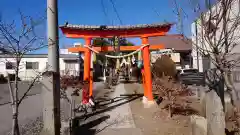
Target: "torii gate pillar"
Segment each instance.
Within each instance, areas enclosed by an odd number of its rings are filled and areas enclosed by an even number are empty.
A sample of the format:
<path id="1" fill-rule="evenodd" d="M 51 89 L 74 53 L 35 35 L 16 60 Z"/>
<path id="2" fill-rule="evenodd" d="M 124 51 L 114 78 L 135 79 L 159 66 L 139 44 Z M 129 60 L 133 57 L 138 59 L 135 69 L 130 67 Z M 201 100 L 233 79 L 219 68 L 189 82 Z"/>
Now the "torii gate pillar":
<path id="1" fill-rule="evenodd" d="M 151 72 L 150 59 L 150 55 L 149 46 L 147 46 L 142 49 L 143 54 L 142 52 L 143 60 L 144 72 L 144 76 L 142 77 L 144 77 L 143 81 L 145 82 L 143 82 L 144 88 L 144 93 L 143 102 L 149 104 L 150 104 L 154 103 L 152 91 L 152 79 Z M 142 43 L 143 44 L 148 44 L 148 37 L 141 37 Z"/>
<path id="2" fill-rule="evenodd" d="M 93 80 L 92 74 L 90 74 L 91 62 L 91 50 L 89 49 L 87 49 L 84 54 L 84 79 L 85 81 L 89 81 L 89 96 L 91 97 L 93 93 L 92 89 L 93 87 L 93 82 L 92 78 Z M 93 38 L 89 37 L 85 37 L 85 44 L 86 46 L 90 46 L 91 44 L 91 39 Z"/>

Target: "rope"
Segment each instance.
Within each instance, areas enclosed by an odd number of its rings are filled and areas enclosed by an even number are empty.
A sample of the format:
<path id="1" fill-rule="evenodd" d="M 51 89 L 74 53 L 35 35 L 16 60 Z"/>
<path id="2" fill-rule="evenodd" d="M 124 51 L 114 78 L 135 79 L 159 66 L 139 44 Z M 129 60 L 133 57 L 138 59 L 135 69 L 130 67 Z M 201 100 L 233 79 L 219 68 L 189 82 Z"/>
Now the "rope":
<path id="1" fill-rule="evenodd" d="M 142 50 L 144 47 L 149 46 L 149 44 L 143 44 L 140 48 L 135 51 L 125 55 L 120 56 L 106 55 L 104 56 L 108 58 L 113 58 L 117 59 L 126 57 L 131 56 Z M 97 54 L 101 53 L 97 51 L 90 47 L 91 46 L 84 45 L 84 47 L 86 47 Z"/>
<path id="2" fill-rule="evenodd" d="M 120 55 L 122 56 L 118 55 L 120 56 L 106 55 L 105 56 L 105 57 L 110 58 L 115 58 L 116 59 L 128 57 L 133 55 L 137 53 L 143 49 L 145 47 L 150 45 L 148 44 L 143 44 L 139 49 L 135 50 L 135 51 L 125 55 Z M 170 50 L 171 49 L 166 49 L 161 52 L 160 51 L 156 54 L 158 55 L 169 54 L 173 53 L 172 49 Z M 97 54 L 101 53 L 97 51 L 90 47 L 90 46 L 85 45 L 83 46 L 89 49 L 95 53 Z"/>

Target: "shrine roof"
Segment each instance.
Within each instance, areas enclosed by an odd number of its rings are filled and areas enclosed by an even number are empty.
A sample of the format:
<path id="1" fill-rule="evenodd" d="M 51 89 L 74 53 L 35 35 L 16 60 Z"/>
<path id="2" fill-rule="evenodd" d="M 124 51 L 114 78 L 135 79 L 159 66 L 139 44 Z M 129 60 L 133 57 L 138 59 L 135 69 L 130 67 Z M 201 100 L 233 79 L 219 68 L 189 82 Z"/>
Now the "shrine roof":
<path id="1" fill-rule="evenodd" d="M 164 23 L 150 24 L 146 24 L 130 25 L 120 25 L 116 26 L 100 25 L 77 25 L 65 23 L 67 24 L 60 26 L 60 28 L 76 29 L 81 30 L 132 30 L 137 29 L 154 28 L 159 28 L 170 27 L 174 24 L 172 23 Z"/>
<path id="2" fill-rule="evenodd" d="M 146 36 L 144 37 L 158 36 L 162 36 L 166 34 L 170 29 L 173 24 L 171 23 L 166 23 L 150 24 L 130 25 L 111 26 L 103 25 L 75 25 L 66 23 L 65 25 L 60 26 L 60 28 L 62 31 L 64 35 L 66 35 L 67 38 L 83 38 L 87 37 L 98 38 L 98 37 L 111 38 L 115 36 L 124 37 L 141 37 Z"/>

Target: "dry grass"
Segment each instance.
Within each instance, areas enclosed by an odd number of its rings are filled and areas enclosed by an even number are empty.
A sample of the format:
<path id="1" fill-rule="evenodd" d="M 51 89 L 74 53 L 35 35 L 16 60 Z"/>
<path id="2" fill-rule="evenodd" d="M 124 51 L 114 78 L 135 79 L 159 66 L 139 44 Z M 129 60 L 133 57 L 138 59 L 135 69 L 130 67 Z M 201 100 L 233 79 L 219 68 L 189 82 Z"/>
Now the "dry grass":
<path id="1" fill-rule="evenodd" d="M 177 114 L 181 112 L 177 112 L 180 111 L 182 112 L 180 113 L 184 113 L 183 111 L 189 112 L 190 110 L 187 100 L 183 100 L 186 99 L 181 97 L 185 97 L 193 95 L 193 93 L 188 89 L 186 87 L 175 81 L 170 77 L 166 76 L 164 76 L 160 78 L 156 78 L 153 82 L 153 89 L 157 94 L 158 92 L 158 98 L 163 98 L 167 103 L 167 105 L 163 107 L 169 111 L 169 115 L 171 118 L 173 114 Z"/>
<path id="2" fill-rule="evenodd" d="M 186 110 L 178 110 L 179 113 L 174 113 L 174 115 L 170 118 L 167 110 L 162 108 L 168 104 L 167 100 L 163 100 L 161 104 L 158 106 L 154 106 L 150 108 L 144 108 L 142 103 L 141 100 L 136 100 L 130 103 L 130 105 L 136 127 L 142 130 L 143 135 L 192 135 L 192 130 L 189 115 L 193 113 L 198 113 L 200 109 L 199 108 L 199 102 L 198 100 L 182 96 L 181 101 L 180 98 L 176 101 L 176 105 L 182 102 L 182 100 L 187 100 L 186 103 L 190 105 L 187 105 Z M 136 90 L 138 91 L 133 91 L 134 87 L 132 84 L 125 84 L 125 87 L 127 91 L 131 94 L 135 92 L 139 93 L 143 93 L 143 88 L 142 90 L 141 84 L 135 84 L 141 87 Z"/>

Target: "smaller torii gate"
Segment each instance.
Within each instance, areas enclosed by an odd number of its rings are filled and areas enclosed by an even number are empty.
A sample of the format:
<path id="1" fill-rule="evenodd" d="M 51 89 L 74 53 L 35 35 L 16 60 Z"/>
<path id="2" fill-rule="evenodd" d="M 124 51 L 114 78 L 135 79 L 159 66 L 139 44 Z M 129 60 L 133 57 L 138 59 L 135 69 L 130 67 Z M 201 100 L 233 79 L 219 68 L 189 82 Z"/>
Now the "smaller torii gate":
<path id="1" fill-rule="evenodd" d="M 75 25 L 67 24 L 59 27 L 67 38 L 81 38 L 85 40 L 85 44 L 84 47 L 73 47 L 68 49 L 68 51 L 73 53 L 84 52 L 84 80 L 89 80 L 90 88 L 89 93 L 91 97 L 93 94 L 92 90 L 93 86 L 93 82 L 92 77 L 90 74 L 91 56 L 91 51 L 100 52 L 114 51 L 114 48 L 111 46 L 95 47 L 91 45 L 91 40 L 94 38 L 112 38 L 115 36 L 121 37 L 130 38 L 140 37 L 142 41 L 142 45 L 134 46 L 120 46 L 120 51 L 135 51 L 140 49 L 142 52 L 142 57 L 144 69 L 144 80 L 143 84 L 144 90 L 144 103 L 153 103 L 152 84 L 151 70 L 150 61 L 151 60 L 150 55 L 150 50 L 155 50 L 164 49 L 164 45 L 160 44 L 161 45 L 148 45 L 148 37 L 160 36 L 164 36 L 171 28 L 172 24 L 168 23 L 162 24 L 141 25 L 127 26 L 97 26 L 79 25 Z"/>

